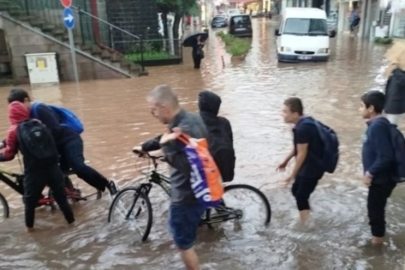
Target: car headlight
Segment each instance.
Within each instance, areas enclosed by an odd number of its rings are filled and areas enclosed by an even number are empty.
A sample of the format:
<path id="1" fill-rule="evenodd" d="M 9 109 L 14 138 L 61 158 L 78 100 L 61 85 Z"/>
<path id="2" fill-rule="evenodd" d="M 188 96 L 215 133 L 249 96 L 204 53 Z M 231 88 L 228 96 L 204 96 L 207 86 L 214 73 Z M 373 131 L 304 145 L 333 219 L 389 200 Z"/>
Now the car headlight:
<path id="1" fill-rule="evenodd" d="M 291 50 L 291 48 L 287 47 L 280 47 L 280 51 L 283 52 L 290 52 Z"/>
<path id="2" fill-rule="evenodd" d="M 318 50 L 318 53 L 328 53 L 329 51 L 329 49 L 327 48 L 322 48 Z"/>

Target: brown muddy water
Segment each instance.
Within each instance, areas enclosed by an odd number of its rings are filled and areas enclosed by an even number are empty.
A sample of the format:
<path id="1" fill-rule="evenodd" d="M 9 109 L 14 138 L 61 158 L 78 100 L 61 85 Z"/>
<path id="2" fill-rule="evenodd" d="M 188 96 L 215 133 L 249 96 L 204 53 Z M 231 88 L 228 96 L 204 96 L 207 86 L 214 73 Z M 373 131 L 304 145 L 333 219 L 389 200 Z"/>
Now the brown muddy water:
<path id="1" fill-rule="evenodd" d="M 71 84 L 29 90 L 35 100 L 63 105 L 74 110 L 82 119 L 86 128 L 84 135 L 86 157 L 89 163 L 109 177 L 117 179 L 120 187 L 137 184 L 133 179 L 137 176 L 136 158 L 131 154 L 131 148 L 165 129 L 152 118 L 145 102 L 145 95 L 156 85 L 169 84 L 178 91 L 182 104 L 188 109 L 195 111 L 197 93 L 203 89 L 213 90 L 223 97 L 221 113 L 230 119 L 233 125 L 237 157 L 236 182 L 250 184 L 260 188 L 267 196 L 272 206 L 273 214 L 271 225 L 260 233 L 233 235 L 220 230 L 212 231 L 201 228 L 196 246 L 203 269 L 245 270 L 252 269 L 300 270 L 335 269 L 367 269 L 388 270 L 403 269 L 405 245 L 405 202 L 404 187 L 400 186 L 394 192 L 387 208 L 387 239 L 382 249 L 373 249 L 368 243 L 370 235 L 366 211 L 366 189 L 361 183 L 360 146 L 365 125 L 358 113 L 359 95 L 372 88 L 381 89 L 384 81 L 380 76 L 382 72 L 384 48 L 340 36 L 333 41 L 333 56 L 329 63 L 277 64 L 275 52 L 274 23 L 254 19 L 254 34 L 251 51 L 245 61 L 230 61 L 229 57 L 224 57 L 225 69 L 222 62 L 223 47 L 214 35 L 210 37 L 201 71 L 193 70 L 188 50 L 183 66 L 151 68 L 149 77 L 110 81 L 83 82 L 77 87 Z M 168 204 L 166 196 L 156 188 L 152 191 L 152 202 L 154 206 L 154 222 L 149 242 L 141 244 L 137 235 L 130 231 L 107 224 L 107 215 L 110 199 L 106 196 L 100 201 L 91 200 L 73 206 L 79 226 L 74 230 L 66 228 L 60 212 L 51 213 L 48 208 L 37 209 L 36 233 L 28 236 L 24 231 L 22 197 L 0 184 L 0 192 L 5 194 L 11 205 L 11 218 L 0 224 L 0 269 L 69 269 L 73 270 L 104 269 L 184 269 L 167 230 Z M 275 172 L 276 165 L 291 148 L 291 130 L 281 119 L 282 100 L 295 94 L 304 99 L 306 112 L 334 127 L 340 136 L 342 153 L 339 169 L 334 175 L 326 175 L 311 198 L 313 210 L 310 229 L 296 228 L 297 212 L 291 192 L 278 186 L 286 175 Z M 0 120 L 1 135 L 5 136 L 8 125 L 5 99 L 10 88 L 1 88 L 0 95 L 2 116 Z M 20 170 L 17 161 L 0 165 L 9 169 Z M 81 181 L 76 182 L 87 193 L 92 191 Z"/>

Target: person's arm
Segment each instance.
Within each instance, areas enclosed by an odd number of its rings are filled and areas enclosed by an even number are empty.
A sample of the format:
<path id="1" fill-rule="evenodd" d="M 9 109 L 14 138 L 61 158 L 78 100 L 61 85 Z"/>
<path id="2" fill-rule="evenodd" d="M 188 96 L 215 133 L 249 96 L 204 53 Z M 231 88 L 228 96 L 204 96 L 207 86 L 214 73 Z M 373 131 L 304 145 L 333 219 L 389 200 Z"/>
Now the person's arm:
<path id="1" fill-rule="evenodd" d="M 6 140 L 6 147 L 3 153 L 0 154 L 0 162 L 13 160 L 15 156 L 18 152 L 18 144 L 17 133 L 16 129 L 10 129 Z"/>
<path id="2" fill-rule="evenodd" d="M 36 113 L 37 119 L 41 121 L 48 129 L 52 131 L 60 129 L 61 127 L 60 123 L 52 109 L 45 105 L 41 104 L 39 104 L 36 109 Z"/>
<path id="3" fill-rule="evenodd" d="M 393 148 L 391 141 L 391 137 L 389 127 L 384 123 L 375 123 L 371 128 L 369 136 L 372 144 L 377 154 L 377 157 L 366 173 L 367 176 L 371 178 L 380 172 L 389 169 L 391 164 L 394 159 L 394 155 Z"/>
<path id="4" fill-rule="evenodd" d="M 143 143 L 141 147 L 143 152 L 148 152 L 157 150 L 161 149 L 160 142 L 160 138 L 161 140 L 162 135 L 160 135 L 156 137 Z"/>
<path id="5" fill-rule="evenodd" d="M 294 178 L 296 177 L 304 162 L 307 157 L 308 153 L 308 148 L 311 135 L 311 128 L 314 128 L 308 124 L 303 124 L 296 132 L 296 148 L 297 152 L 296 157 L 296 161 L 291 177 Z"/>
<path id="6" fill-rule="evenodd" d="M 165 155 L 166 159 L 171 166 L 184 173 L 184 174 L 188 174 L 190 171 L 190 167 L 186 154 L 184 153 L 184 149 L 185 145 L 177 139 L 176 139 L 163 144 L 161 144 L 161 148 L 163 151 Z M 183 133 L 188 134 L 193 137 L 193 133 L 190 126 L 184 124 L 180 124 L 179 127 Z"/>
<path id="7" fill-rule="evenodd" d="M 4 139 L 4 140 L 0 142 L 0 149 L 4 149 L 6 147 L 7 143 L 6 144 L 6 139 Z"/>
<path id="8" fill-rule="evenodd" d="M 226 132 L 230 139 L 231 139 L 232 144 L 233 146 L 233 132 L 231 124 L 229 120 L 225 118 L 222 118 L 224 122 L 224 124 L 226 127 Z"/>
<path id="9" fill-rule="evenodd" d="M 289 154 L 288 154 L 284 160 L 284 162 L 282 162 L 287 164 L 295 155 L 295 151 L 294 147 L 293 147 Z"/>

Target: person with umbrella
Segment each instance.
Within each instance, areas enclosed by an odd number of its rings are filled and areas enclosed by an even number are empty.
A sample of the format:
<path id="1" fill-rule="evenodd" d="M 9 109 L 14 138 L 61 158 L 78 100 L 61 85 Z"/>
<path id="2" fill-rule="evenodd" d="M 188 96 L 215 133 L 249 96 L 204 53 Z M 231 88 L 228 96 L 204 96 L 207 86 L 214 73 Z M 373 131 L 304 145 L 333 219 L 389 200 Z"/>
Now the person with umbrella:
<path id="1" fill-rule="evenodd" d="M 200 67 L 201 61 L 204 57 L 204 53 L 203 49 L 205 40 L 209 37 L 207 32 L 199 32 L 193 34 L 189 36 L 184 40 L 183 45 L 185 47 L 192 47 L 192 55 L 195 69 L 199 69 Z"/>

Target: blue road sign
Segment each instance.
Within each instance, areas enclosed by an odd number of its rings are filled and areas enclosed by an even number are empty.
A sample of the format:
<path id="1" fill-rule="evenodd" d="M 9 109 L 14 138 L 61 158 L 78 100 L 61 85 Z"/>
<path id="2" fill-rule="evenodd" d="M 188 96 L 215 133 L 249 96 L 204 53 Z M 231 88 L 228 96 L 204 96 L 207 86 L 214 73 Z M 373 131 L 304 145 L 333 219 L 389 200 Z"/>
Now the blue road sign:
<path id="1" fill-rule="evenodd" d="M 63 12 L 63 20 L 66 27 L 66 28 L 71 29 L 73 29 L 75 25 L 75 20 L 74 13 L 71 8 L 65 8 Z"/>

